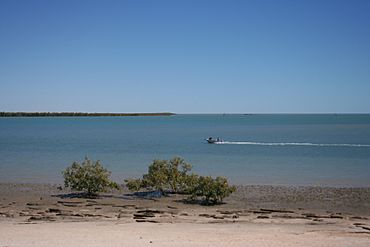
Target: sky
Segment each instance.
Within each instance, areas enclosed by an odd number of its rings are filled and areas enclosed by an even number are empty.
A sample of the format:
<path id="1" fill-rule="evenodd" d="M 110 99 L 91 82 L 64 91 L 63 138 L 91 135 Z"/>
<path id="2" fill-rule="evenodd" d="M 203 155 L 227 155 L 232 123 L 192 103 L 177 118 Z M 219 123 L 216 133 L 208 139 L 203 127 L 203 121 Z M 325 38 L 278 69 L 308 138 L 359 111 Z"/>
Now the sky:
<path id="1" fill-rule="evenodd" d="M 289 1 L 261 0 L 209 0 L 146 0 L 103 0 L 99 1 L 89 0 L 0 0 L 0 111 L 62 111 L 85 112 L 163 112 L 186 113 L 370 113 L 370 1 L 366 0 L 293 0 Z"/>

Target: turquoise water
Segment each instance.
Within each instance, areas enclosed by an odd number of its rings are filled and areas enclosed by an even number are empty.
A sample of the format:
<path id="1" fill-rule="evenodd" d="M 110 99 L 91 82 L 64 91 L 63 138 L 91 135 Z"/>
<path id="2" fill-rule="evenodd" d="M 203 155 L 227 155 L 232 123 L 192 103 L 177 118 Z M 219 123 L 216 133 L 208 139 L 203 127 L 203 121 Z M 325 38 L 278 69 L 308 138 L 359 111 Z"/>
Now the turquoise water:
<path id="1" fill-rule="evenodd" d="M 113 172 L 113 178 L 118 181 L 142 174 L 153 159 L 166 159 L 176 156 L 181 156 L 194 165 L 194 171 L 206 175 L 221 175 L 229 177 L 233 183 L 252 184 L 305 185 L 353 186 L 370 186 L 370 115 L 178 115 L 169 117 L 69 117 L 47 118 L 0 118 L 0 182 L 62 182 L 61 171 L 75 160 L 81 160 L 86 156 L 99 160 Z M 223 138 L 226 143 L 213 145 L 205 143 L 204 139 L 210 136 Z"/>

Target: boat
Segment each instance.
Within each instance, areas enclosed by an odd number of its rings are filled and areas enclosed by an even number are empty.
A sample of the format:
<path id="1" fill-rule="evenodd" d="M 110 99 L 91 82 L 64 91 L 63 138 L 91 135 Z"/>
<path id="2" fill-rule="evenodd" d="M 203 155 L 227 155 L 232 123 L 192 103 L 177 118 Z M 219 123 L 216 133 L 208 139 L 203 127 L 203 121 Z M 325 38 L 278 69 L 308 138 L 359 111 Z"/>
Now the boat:
<path id="1" fill-rule="evenodd" d="M 210 144 L 215 144 L 224 142 L 222 139 L 218 138 L 208 137 L 210 138 L 204 139 Z"/>

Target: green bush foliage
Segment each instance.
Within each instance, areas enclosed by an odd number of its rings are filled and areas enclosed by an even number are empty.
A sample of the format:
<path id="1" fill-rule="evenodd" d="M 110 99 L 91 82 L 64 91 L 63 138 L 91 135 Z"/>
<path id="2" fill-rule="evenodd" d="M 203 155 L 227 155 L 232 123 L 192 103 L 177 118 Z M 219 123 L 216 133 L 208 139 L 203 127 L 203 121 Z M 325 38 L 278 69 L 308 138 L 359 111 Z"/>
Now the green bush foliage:
<path id="1" fill-rule="evenodd" d="M 127 179 L 125 180 L 127 188 L 131 191 L 138 191 L 143 187 L 142 182 L 142 180 L 140 179 Z"/>
<path id="2" fill-rule="evenodd" d="M 111 173 L 106 169 L 102 165 L 99 161 L 94 162 L 86 157 L 82 163 L 74 162 L 71 166 L 66 168 L 62 173 L 63 174 L 65 187 L 69 187 L 73 190 L 82 191 L 86 192 L 88 196 L 96 196 L 98 192 L 103 192 L 110 188 L 114 188 L 118 189 L 118 184 L 114 182 L 109 179 Z"/>
<path id="3" fill-rule="evenodd" d="M 197 200 L 199 197 L 206 205 L 216 204 L 222 202 L 224 198 L 228 196 L 232 193 L 236 191 L 236 186 L 230 186 L 226 178 L 222 177 L 213 178 L 209 176 L 200 176 L 193 178 L 194 180 L 188 191 L 189 195 L 188 199 L 193 200 Z"/>
<path id="4" fill-rule="evenodd" d="M 170 192 L 178 193 L 182 193 L 186 190 L 188 173 L 191 170 L 192 166 L 183 159 L 179 157 L 175 157 L 170 160 L 154 160 L 152 164 L 148 168 L 148 173 L 143 175 L 142 179 L 129 179 L 125 180 L 127 186 L 129 190 L 134 191 L 138 191 L 141 189 L 152 189 L 157 190 L 163 193 Z"/>
<path id="5" fill-rule="evenodd" d="M 194 201 L 199 199 L 206 205 L 216 204 L 222 202 L 224 198 L 228 196 L 236 190 L 235 186 L 230 186 L 226 178 L 222 177 L 213 178 L 209 176 L 201 176 L 194 174 L 188 174 L 191 170 L 192 166 L 183 159 L 175 156 L 172 160 L 154 160 L 148 169 L 148 173 L 143 175 L 142 179 L 129 179 L 125 180 L 127 188 L 132 191 L 138 191 L 142 189 L 149 190 L 155 190 L 160 191 L 163 195 L 167 192 L 181 193 L 188 194 L 188 199 Z"/>

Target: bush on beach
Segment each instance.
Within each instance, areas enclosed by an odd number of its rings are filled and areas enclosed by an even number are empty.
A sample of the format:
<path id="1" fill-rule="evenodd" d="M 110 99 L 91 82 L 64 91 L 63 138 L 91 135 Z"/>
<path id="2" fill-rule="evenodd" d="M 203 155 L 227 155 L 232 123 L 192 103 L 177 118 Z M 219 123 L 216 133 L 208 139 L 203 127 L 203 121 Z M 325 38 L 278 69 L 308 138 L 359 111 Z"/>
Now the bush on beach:
<path id="1" fill-rule="evenodd" d="M 143 175 L 141 179 L 129 179 L 125 180 L 127 188 L 132 191 L 140 191 L 141 189 L 158 191 L 162 194 L 165 194 L 169 192 L 187 194 L 189 201 L 195 201 L 199 199 L 205 204 L 208 205 L 216 204 L 222 202 L 224 198 L 228 196 L 236 190 L 235 186 L 230 186 L 226 178 L 222 177 L 213 178 L 209 176 L 201 176 L 194 174 L 189 174 L 192 166 L 181 158 L 176 157 L 168 161 L 166 160 L 154 160 L 148 169 L 148 173 Z"/>
<path id="2" fill-rule="evenodd" d="M 175 157 L 169 161 L 165 160 L 154 160 L 148 168 L 148 173 L 143 175 L 141 179 L 126 179 L 125 181 L 127 186 L 129 190 L 134 191 L 139 191 L 140 189 L 155 190 L 159 191 L 163 194 L 169 193 L 184 193 L 187 188 L 187 182 L 188 172 L 191 170 L 192 166 L 184 161 L 186 160 L 179 157 Z"/>
<path id="3" fill-rule="evenodd" d="M 222 177 L 213 178 L 209 176 L 200 176 L 195 179 L 195 181 L 192 186 L 190 186 L 188 191 L 189 195 L 188 199 L 193 201 L 201 198 L 204 204 L 209 205 L 217 204 L 222 202 L 224 198 L 229 196 L 232 193 L 236 191 L 236 186 L 230 186 L 226 178 Z"/>
<path id="4" fill-rule="evenodd" d="M 75 162 L 70 166 L 65 169 L 62 173 L 63 174 L 65 187 L 69 187 L 73 190 L 82 191 L 86 192 L 88 197 L 96 196 L 100 192 L 104 192 L 111 188 L 118 189 L 118 184 L 114 182 L 109 179 L 111 173 L 106 169 L 102 165 L 99 160 L 94 162 L 86 157 L 82 163 Z"/>
<path id="5" fill-rule="evenodd" d="M 158 192 L 159 196 L 171 193 L 184 194 L 188 195 L 187 201 L 200 201 L 206 205 L 211 205 L 221 203 L 224 198 L 228 196 L 236 190 L 235 186 L 230 186 L 226 178 L 222 177 L 213 178 L 209 176 L 200 176 L 191 172 L 192 166 L 183 159 L 179 157 L 175 157 L 169 160 L 154 160 L 148 168 L 148 173 L 143 175 L 141 179 L 129 179 L 125 180 L 127 188 L 131 191 L 150 190 Z M 86 157 L 82 163 L 74 162 L 62 172 L 64 179 L 65 187 L 69 187 L 73 190 L 82 191 L 86 192 L 88 197 L 96 196 L 100 192 L 104 192 L 110 189 L 119 189 L 119 185 L 109 179 L 111 173 L 107 169 L 103 167 L 100 161 L 92 161 Z"/>

